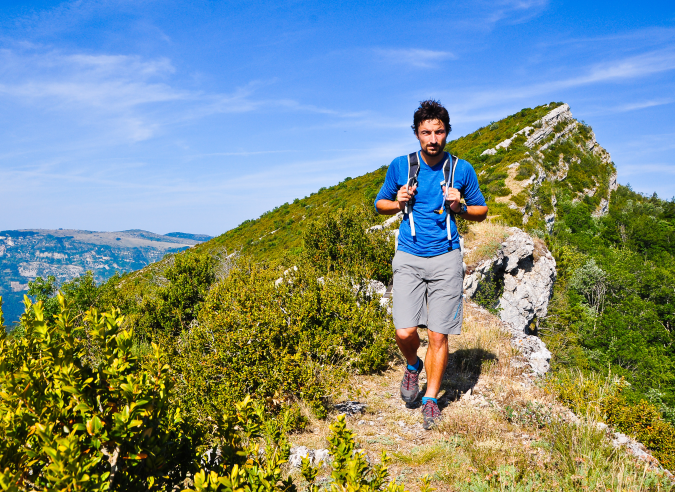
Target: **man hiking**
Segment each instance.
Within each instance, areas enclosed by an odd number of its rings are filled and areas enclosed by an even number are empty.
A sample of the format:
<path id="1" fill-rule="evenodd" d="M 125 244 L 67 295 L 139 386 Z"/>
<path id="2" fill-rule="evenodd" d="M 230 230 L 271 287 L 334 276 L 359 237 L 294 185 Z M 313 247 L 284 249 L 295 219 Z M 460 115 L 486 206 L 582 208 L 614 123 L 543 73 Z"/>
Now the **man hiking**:
<path id="1" fill-rule="evenodd" d="M 478 184 L 476 173 L 469 163 L 448 154 L 444 149 L 451 128 L 447 111 L 437 100 L 422 101 L 414 114 L 413 130 L 420 143 L 421 151 L 394 159 L 389 166 L 384 183 L 375 200 L 378 213 L 388 215 L 405 212 L 399 230 L 397 251 L 392 262 L 393 274 L 393 314 L 397 343 L 407 362 L 401 386 L 401 397 L 408 404 L 415 402 L 419 394 L 419 373 L 426 366 L 427 388 L 421 403 L 425 429 L 430 429 L 441 419 L 437 399 L 448 358 L 448 335 L 460 335 L 462 322 L 463 264 L 455 216 L 472 221 L 481 221 L 486 218 L 488 209 Z M 420 345 L 418 330 L 419 325 L 427 325 L 429 344 L 424 364 L 416 355 Z M 463 195 L 465 204 L 460 201 Z"/>

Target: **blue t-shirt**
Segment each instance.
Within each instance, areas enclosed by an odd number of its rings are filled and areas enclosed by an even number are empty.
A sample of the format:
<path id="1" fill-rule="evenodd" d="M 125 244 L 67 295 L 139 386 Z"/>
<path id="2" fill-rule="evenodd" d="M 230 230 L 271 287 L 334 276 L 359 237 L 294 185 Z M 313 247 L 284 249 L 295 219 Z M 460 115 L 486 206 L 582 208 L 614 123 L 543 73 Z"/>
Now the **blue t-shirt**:
<path id="1" fill-rule="evenodd" d="M 449 251 L 451 245 L 453 250 L 459 248 L 459 236 L 454 218 L 451 214 L 451 242 L 447 237 L 446 219 L 447 211 L 439 215 L 433 211 L 441 208 L 445 209 L 442 189 L 440 183 L 444 180 L 443 165 L 450 156 L 446 151 L 445 158 L 432 167 L 426 164 L 418 151 L 420 166 L 417 189 L 413 203 L 413 213 L 416 235 L 412 237 L 409 216 L 405 214 L 399 229 L 398 250 L 417 256 L 426 257 L 436 256 Z M 458 189 L 469 206 L 486 206 L 485 200 L 480 190 L 476 174 L 472 166 L 467 161 L 459 159 L 455 171 L 454 188 Z M 408 160 L 406 155 L 394 159 L 388 169 L 384 183 L 376 198 L 375 203 L 382 199 L 395 200 L 399 189 L 408 183 Z"/>

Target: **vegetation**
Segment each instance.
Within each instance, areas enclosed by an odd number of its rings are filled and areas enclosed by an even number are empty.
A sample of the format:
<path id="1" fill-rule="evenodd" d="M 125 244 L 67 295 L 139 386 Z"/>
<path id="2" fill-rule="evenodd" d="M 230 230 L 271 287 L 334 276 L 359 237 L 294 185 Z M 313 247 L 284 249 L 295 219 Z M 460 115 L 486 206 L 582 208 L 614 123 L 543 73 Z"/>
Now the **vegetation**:
<path id="1" fill-rule="evenodd" d="M 256 491 L 297 491 L 293 479 L 281 473 L 280 466 L 288 459 L 290 448 L 286 437 L 288 414 L 273 418 L 247 397 L 230 412 L 220 414 L 210 440 L 185 421 L 174 397 L 174 374 L 157 345 L 153 346 L 153 354 L 146 365 L 132 353 L 133 331 L 121 327 L 124 319 L 116 309 L 98 315 L 96 309 L 87 312 L 80 329 L 73 322 L 73 314 L 64 297 L 58 295 L 59 313 L 51 320 L 45 318 L 43 303 L 26 303 L 25 332 L 22 337 L 0 338 L 0 413 L 0 487 L 6 491 L 33 490 L 81 490 L 94 491 L 117 490 L 166 490 L 187 485 L 189 490 Z M 355 446 L 353 434 L 345 428 L 344 417 L 335 423 L 330 441 L 333 487 L 367 491 L 404 491 L 394 480 L 387 484 L 386 454 L 380 464 L 371 467 L 360 453 L 353 453 Z M 312 483 L 317 471 L 305 463 L 302 473 L 309 482 L 308 490 L 318 490 Z"/>
<path id="2" fill-rule="evenodd" d="M 331 400 L 351 374 L 372 374 L 387 368 L 394 352 L 392 320 L 368 280 L 390 281 L 393 240 L 371 205 L 387 171 L 386 167 L 277 208 L 214 239 L 143 269 L 97 285 L 91 273 L 57 287 L 54 277 L 30 283 L 30 303 L 19 327 L 0 341 L 0 415 L 2 488 L 129 490 L 189 486 L 197 490 L 294 490 L 295 484 L 279 470 L 288 455 L 287 433 L 303 427 L 309 419 L 325 417 Z M 471 265 L 491 256 L 504 238 L 505 226 L 517 225 L 546 240 L 558 263 L 558 279 L 548 318 L 535 321 L 538 331 L 555 355 L 550 391 L 589 421 L 578 428 L 556 420 L 538 405 L 514 404 L 490 418 L 506 429 L 510 425 L 530 427 L 541 433 L 543 464 L 486 443 L 495 436 L 462 433 L 462 423 L 448 423 L 445 430 L 461 440 L 397 459 L 436 463 L 439 456 L 445 457 L 435 478 L 461 490 L 538 490 L 549 488 L 620 487 L 631 465 L 607 445 L 592 424 L 592 418 L 605 421 L 645 442 L 666 466 L 675 467 L 675 356 L 672 352 L 675 202 L 640 195 L 623 186 L 613 193 L 608 216 L 595 217 L 601 199 L 607 196 L 613 166 L 585 149 L 591 128 L 581 123 L 572 134 L 539 153 L 526 148 L 522 134 L 494 155 L 480 155 L 560 105 L 556 103 L 522 111 L 448 144 L 448 149 L 474 164 L 491 211 L 503 225 L 484 226 L 484 240 L 470 253 Z M 385 488 L 385 466 L 370 468 L 353 450 L 353 438 L 340 422 L 333 428 L 334 454 L 344 453 L 333 465 L 333 483 L 364 491 Z M 498 363 L 496 356 L 474 347 L 456 351 L 463 369 L 480 371 Z M 504 286 L 487 282 L 477 296 L 492 309 Z M 555 178 L 536 183 L 511 196 L 513 183 L 528 180 L 541 169 Z M 217 464 L 204 459 L 204 451 L 218 445 L 226 458 Z M 305 463 L 302 474 L 310 490 L 317 490 L 315 470 Z M 639 490 L 655 490 L 662 485 L 657 475 L 646 475 Z M 555 225 L 548 235 L 544 215 L 556 213 Z M 182 483 L 189 472 L 194 478 L 192 485 Z"/>
<path id="3" fill-rule="evenodd" d="M 343 210 L 361 209 L 365 205 L 371 216 L 370 221 L 380 223 L 385 219 L 375 215 L 373 202 L 385 178 L 387 165 L 354 179 L 347 178 L 337 185 L 330 188 L 323 188 L 307 197 L 295 200 L 291 203 L 286 203 L 262 215 L 259 219 L 246 221 L 235 228 L 214 239 L 194 248 L 201 252 L 211 252 L 225 250 L 230 252 L 239 251 L 258 258 L 264 258 L 271 261 L 279 259 L 287 253 L 297 255 L 303 251 L 303 238 L 310 223 L 321 218 L 327 213 Z"/>
<path id="4" fill-rule="evenodd" d="M 257 261 L 248 256 L 227 257 L 209 254 L 195 248 L 164 260 L 162 265 L 122 277 L 116 276 L 97 287 L 89 275 L 65 284 L 60 289 L 68 299 L 74 325 L 81 331 L 87 323 L 86 313 L 91 309 L 101 311 L 115 305 L 124 316 L 124 328 L 133 333 L 131 351 L 146 364 L 152 359 L 155 345 L 159 346 L 172 365 L 178 390 L 174 397 L 183 410 L 183 419 L 206 435 L 213 435 L 213 426 L 225 410 L 233 411 L 236 404 L 248 395 L 265 402 L 267 410 L 277 414 L 288 410 L 293 416 L 293 427 L 302 427 L 305 419 L 300 409 L 309 407 L 315 415 L 325 416 L 332 393 L 350 373 L 369 373 L 387 368 L 393 353 L 393 324 L 367 279 L 377 278 L 386 282 L 392 277 L 389 262 L 393 252 L 393 243 L 387 230 L 368 231 L 379 219 L 369 209 L 353 207 L 320 216 L 305 229 L 305 248 L 301 254 L 287 254 L 273 261 Z M 59 309 L 54 278 L 44 281 L 40 278 L 31 284 L 31 292 L 42 304 L 44 319 L 50 319 Z M 13 331 L 14 338 L 25 336 L 24 328 Z M 30 313 L 23 318 L 22 327 L 34 316 Z"/>

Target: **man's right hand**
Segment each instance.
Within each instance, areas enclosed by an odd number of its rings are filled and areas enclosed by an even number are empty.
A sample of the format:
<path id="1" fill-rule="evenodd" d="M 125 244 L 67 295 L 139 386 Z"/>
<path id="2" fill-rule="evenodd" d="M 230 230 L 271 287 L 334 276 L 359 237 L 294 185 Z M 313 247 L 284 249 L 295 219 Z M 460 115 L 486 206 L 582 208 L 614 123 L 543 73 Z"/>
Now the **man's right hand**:
<path id="1" fill-rule="evenodd" d="M 407 202 L 413 198 L 417 187 L 416 184 L 409 188 L 407 185 L 402 186 L 398 191 L 397 196 L 397 203 L 398 201 L 400 211 L 403 211 Z"/>

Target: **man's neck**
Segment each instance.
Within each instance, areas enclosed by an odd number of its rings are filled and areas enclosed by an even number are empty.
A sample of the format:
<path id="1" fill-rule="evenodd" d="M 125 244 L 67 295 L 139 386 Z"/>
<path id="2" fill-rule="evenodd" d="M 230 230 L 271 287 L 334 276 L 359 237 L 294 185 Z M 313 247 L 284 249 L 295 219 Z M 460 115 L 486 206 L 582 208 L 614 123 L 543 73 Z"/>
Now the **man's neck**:
<path id="1" fill-rule="evenodd" d="M 444 151 L 435 156 L 430 155 L 421 150 L 420 153 L 421 156 L 423 161 L 430 167 L 434 166 L 443 160 L 445 156 L 445 152 Z"/>

